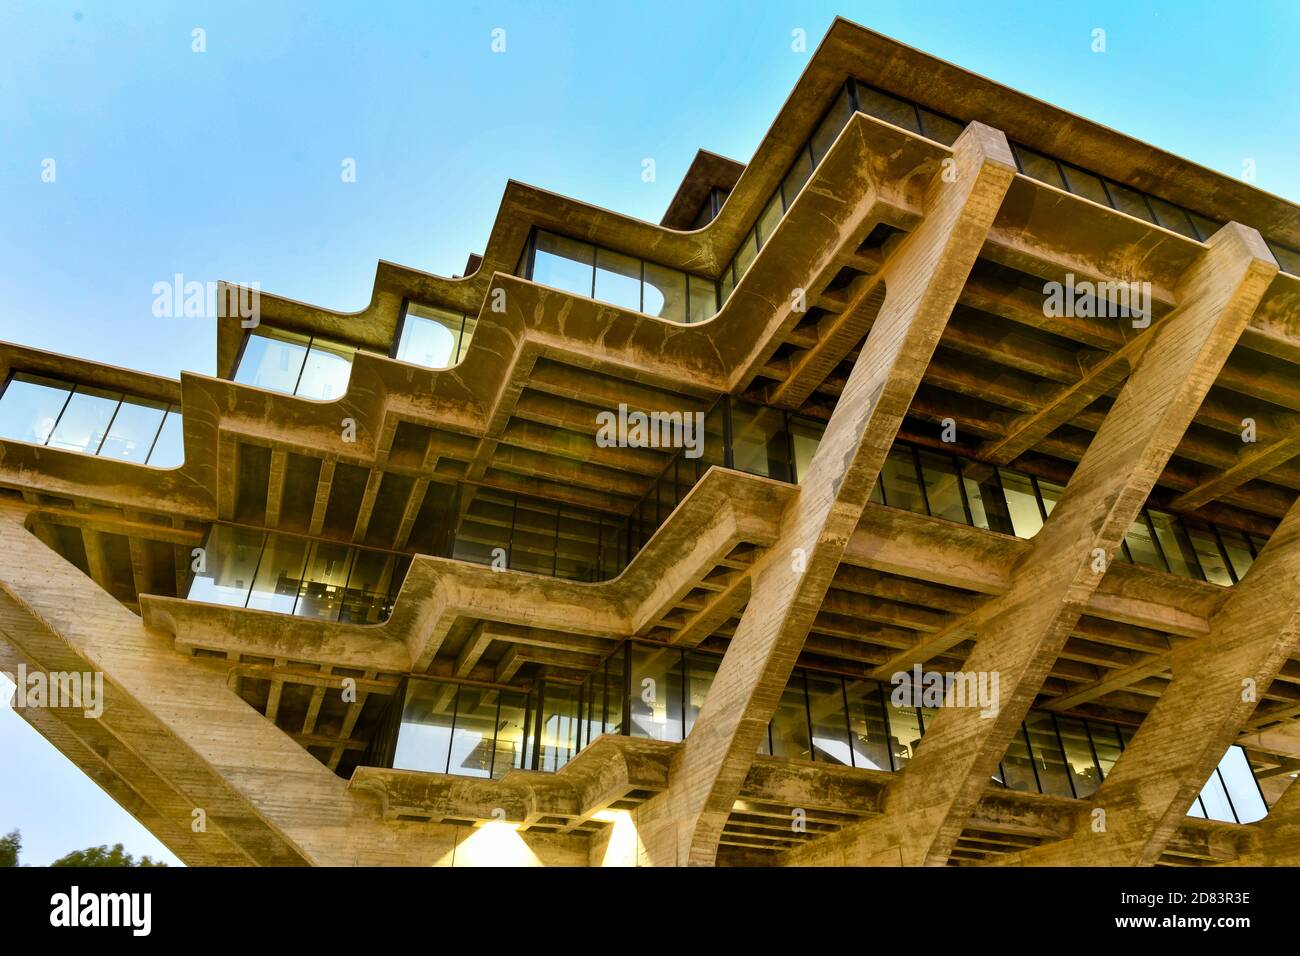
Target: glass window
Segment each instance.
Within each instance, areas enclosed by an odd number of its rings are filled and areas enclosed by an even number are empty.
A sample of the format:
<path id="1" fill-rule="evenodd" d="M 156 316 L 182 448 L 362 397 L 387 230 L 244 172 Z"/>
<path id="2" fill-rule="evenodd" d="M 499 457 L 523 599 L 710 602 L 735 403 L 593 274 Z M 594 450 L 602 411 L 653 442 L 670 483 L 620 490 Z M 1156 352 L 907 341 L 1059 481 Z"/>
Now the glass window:
<path id="1" fill-rule="evenodd" d="M 458 340 L 464 316 L 449 311 L 412 303 L 407 308 L 395 357 L 399 360 L 432 368 L 446 368 L 458 361 Z"/>
<path id="2" fill-rule="evenodd" d="M 690 733 L 711 687 L 721 660 L 715 656 L 690 652 L 686 656 L 687 675 L 686 720 L 686 734 Z"/>
<path id="3" fill-rule="evenodd" d="M 458 363 L 464 359 L 469 348 L 477 322 L 476 316 L 465 316 L 461 334 L 459 338 L 459 345 L 455 360 Z"/>
<path id="4" fill-rule="evenodd" d="M 1013 144 L 1016 154 L 1024 173 L 1030 177 L 1058 188 L 1064 188 L 1064 183 L 1057 162 L 1051 158 L 1018 144 Z"/>
<path id="5" fill-rule="evenodd" d="M 734 289 L 735 282 L 734 257 L 733 261 L 727 265 L 719 279 L 719 301 L 720 305 L 725 303 Z"/>
<path id="6" fill-rule="evenodd" d="M 187 596 L 189 600 L 241 607 L 245 606 L 257 567 L 264 539 L 263 532 L 216 524 L 212 530 L 202 550 L 202 563 L 193 575 Z"/>
<path id="7" fill-rule="evenodd" d="M 263 328 L 249 333 L 234 378 L 236 382 L 287 394 L 293 394 L 298 382 L 310 341 L 308 336 Z"/>
<path id="8" fill-rule="evenodd" d="M 412 679 L 409 683 L 397 739 L 393 763 L 395 769 L 442 773 L 447 773 L 452 732 L 455 716 L 457 685 L 440 682 Z"/>
<path id="9" fill-rule="evenodd" d="M 47 441 L 70 395 L 71 387 L 58 381 L 24 373 L 15 373 L 0 397 L 0 438 L 40 444 Z"/>
<path id="10" fill-rule="evenodd" d="M 97 454 L 122 397 L 120 393 L 77 385 L 48 441 L 48 446 L 92 454 Z"/>
<path id="11" fill-rule="evenodd" d="M 1234 745 L 1230 747 L 1218 766 L 1218 771 L 1239 823 L 1252 823 L 1264 818 L 1268 811 L 1261 795 L 1259 786 L 1250 767 L 1245 751 L 1242 747 Z"/>
<path id="12" fill-rule="evenodd" d="M 1148 222 L 1153 222 L 1153 217 L 1143 194 L 1107 179 L 1106 184 L 1114 207 L 1120 211 Z"/>
<path id="13" fill-rule="evenodd" d="M 334 400 L 346 393 L 349 380 L 352 358 L 356 350 L 350 347 L 326 342 L 316 339 L 311 344 L 295 394 L 300 397 L 318 400 Z"/>
<path id="14" fill-rule="evenodd" d="M 1086 727 L 1083 721 L 1075 718 L 1057 716 L 1057 725 L 1062 743 L 1075 796 L 1083 798 L 1095 792 L 1101 781 L 1101 774 L 1093 755 Z"/>
<path id="15" fill-rule="evenodd" d="M 1065 489 L 1063 485 L 1041 478 L 1036 478 L 1035 482 L 1044 511 L 1050 517 L 1056 504 L 1059 500 Z"/>
<path id="16" fill-rule="evenodd" d="M 260 560 L 247 607 L 281 613 L 292 613 L 301 584 L 309 540 L 275 533 L 269 535 Z"/>
<path id="17" fill-rule="evenodd" d="M 1118 729 L 1115 725 L 1088 720 L 1086 723 L 1103 780 L 1110 773 L 1122 752 L 1122 747 Z"/>
<path id="18" fill-rule="evenodd" d="M 184 461 L 184 449 L 182 419 L 181 411 L 172 407 L 166 415 L 147 462 L 150 466 L 162 468 L 172 468 L 180 466 Z"/>
<path id="19" fill-rule="evenodd" d="M 601 517 L 561 506 L 555 570 L 557 576 L 580 581 L 599 581 L 599 564 L 601 537 Z"/>
<path id="20" fill-rule="evenodd" d="M 812 162 L 807 147 L 801 149 L 792 164 L 781 185 L 781 193 L 783 197 L 784 208 L 788 210 L 812 173 Z"/>
<path id="21" fill-rule="evenodd" d="M 693 324 L 706 321 L 716 314 L 718 308 L 717 297 L 717 287 L 714 282 L 694 275 L 689 275 L 689 314 L 686 321 Z M 650 268 L 647 264 L 647 282 L 650 282 Z"/>
<path id="22" fill-rule="evenodd" d="M 677 270 L 646 262 L 644 266 L 644 299 L 642 310 L 646 314 L 659 317 L 669 321 L 681 323 L 686 321 L 686 274 Z"/>
<path id="23" fill-rule="evenodd" d="M 1229 587 L 1234 581 L 1213 530 L 1209 525 L 1191 519 L 1182 519 L 1180 523 L 1184 526 L 1195 553 L 1199 567 L 1207 581 Z"/>
<path id="24" fill-rule="evenodd" d="M 458 690 L 455 719 L 449 745 L 449 773 L 464 776 L 486 778 L 491 776 L 494 751 L 494 736 L 497 725 L 499 690 L 461 684 Z"/>
<path id="25" fill-rule="evenodd" d="M 1270 242 L 1269 247 L 1277 260 L 1282 271 L 1294 275 L 1300 275 L 1300 253 L 1287 247 Z"/>
<path id="26" fill-rule="evenodd" d="M 605 733 L 625 733 L 624 720 L 624 711 L 627 695 L 624 682 L 626 671 L 626 647 L 621 648 L 606 660 L 605 673 Z"/>
<path id="27" fill-rule="evenodd" d="M 140 399 L 123 400 L 113 419 L 107 435 L 99 452 L 101 456 L 142 463 L 147 460 L 168 407 L 163 403 Z"/>
<path id="28" fill-rule="evenodd" d="M 1253 562 L 1253 556 L 1248 542 L 1241 532 L 1229 528 L 1217 527 L 1219 536 L 1236 577 L 1239 580 L 1244 577 Z"/>
<path id="29" fill-rule="evenodd" d="M 856 84 L 860 111 L 912 132 L 917 133 L 921 132 L 916 111 L 912 104 L 861 83 Z"/>
<path id="30" fill-rule="evenodd" d="M 681 741 L 683 725 L 682 704 L 682 670 L 681 651 L 674 648 L 657 648 L 644 645 L 633 645 L 631 657 L 631 735 L 667 741 Z"/>
<path id="31" fill-rule="evenodd" d="M 825 430 L 825 425 L 821 422 L 792 415 L 789 419 L 791 443 L 793 448 L 795 470 L 791 480 L 802 482 L 807 475 L 817 448 Z"/>
<path id="32" fill-rule="evenodd" d="M 501 691 L 499 695 L 500 708 L 496 734 L 493 742 L 494 752 L 491 773 L 494 778 L 500 778 L 513 769 L 521 769 L 525 766 L 524 759 L 527 728 L 527 706 L 529 698 L 524 693 Z"/>
<path id="33" fill-rule="evenodd" d="M 378 623 L 387 618 L 409 563 L 409 559 L 381 552 L 358 549 L 353 561 L 340 613 L 340 623 L 366 624 Z"/>
<path id="34" fill-rule="evenodd" d="M 1015 533 L 998 479 L 996 469 L 992 466 L 973 461 L 962 459 L 960 463 L 963 481 L 974 526 L 1010 535 Z"/>
<path id="35" fill-rule="evenodd" d="M 853 760 L 850 742 L 843 683 L 839 677 L 818 675 L 807 673 L 808 708 L 811 719 L 812 735 L 811 739 L 812 759 L 852 766 Z"/>
<path id="36" fill-rule="evenodd" d="M 998 469 L 1004 495 L 1015 535 L 1021 538 L 1031 538 L 1042 528 L 1043 520 L 1031 479 L 1025 475 L 1003 469 Z"/>
<path id="37" fill-rule="evenodd" d="M 923 135 L 932 140 L 951 146 L 961 134 L 963 128 L 960 123 L 920 107 Z M 859 92 L 863 87 L 859 86 Z"/>
<path id="38" fill-rule="evenodd" d="M 735 275 L 738 284 L 756 257 L 758 251 L 756 233 L 752 230 L 745 238 L 736 253 L 734 259 Z"/>
<path id="39" fill-rule="evenodd" d="M 811 761 L 812 757 L 803 673 L 796 670 L 782 693 L 771 722 L 771 748 L 774 756 Z"/>
<path id="40" fill-rule="evenodd" d="M 1206 815 L 1210 819 L 1225 822 L 1237 822 L 1232 805 L 1216 768 L 1200 793 L 1200 799 Z"/>
<path id="41" fill-rule="evenodd" d="M 924 450 L 918 450 L 928 503 L 932 515 L 967 525 L 966 514 L 954 460 L 948 456 Z"/>
<path id="42" fill-rule="evenodd" d="M 557 772 L 577 753 L 578 736 L 580 720 L 579 687 L 549 681 L 544 684 L 545 703 L 541 721 L 541 751 L 537 769 L 548 772 Z"/>
<path id="43" fill-rule="evenodd" d="M 595 298 L 632 311 L 641 311 L 641 260 L 605 249 L 596 249 Z"/>
<path id="44" fill-rule="evenodd" d="M 1184 577 L 1199 578 L 1200 575 L 1192 543 L 1181 523 L 1175 516 L 1151 510 L 1148 514 L 1159 544 L 1171 572 Z"/>
<path id="45" fill-rule="evenodd" d="M 846 85 L 840 91 L 823 120 L 813 134 L 810 143 L 814 165 L 819 164 L 851 117 L 853 112 Z"/>
<path id="46" fill-rule="evenodd" d="M 1160 226 L 1193 239 L 1197 239 L 1197 233 L 1186 213 L 1182 208 L 1153 196 L 1147 196 L 1148 200 L 1155 215 L 1156 221 Z"/>
<path id="47" fill-rule="evenodd" d="M 1162 570 L 1167 570 L 1161 553 L 1142 514 L 1131 526 L 1125 536 L 1125 541 L 1130 555 L 1134 563 L 1150 566 Z"/>
<path id="48" fill-rule="evenodd" d="M 774 194 L 761 214 L 757 224 L 758 239 L 760 247 L 770 240 L 783 216 L 783 210 L 779 194 Z"/>
<path id="49" fill-rule="evenodd" d="M 925 501 L 911 447 L 896 443 L 890 450 L 883 465 L 880 478 L 885 502 L 889 507 L 898 508 L 922 514 L 926 513 Z"/>
<path id="50" fill-rule="evenodd" d="M 537 236 L 532 278 L 537 283 L 588 297 L 592 296 L 595 256 L 595 246 L 546 232 L 539 232 Z"/>
<path id="51" fill-rule="evenodd" d="M 889 725 L 889 744 L 895 770 L 901 770 L 913 757 L 921 739 L 921 731 L 916 707 L 908 703 L 901 706 L 894 701 L 894 693 L 900 693 L 905 700 L 910 699 L 912 692 L 910 683 L 898 686 L 886 686 L 881 689 L 886 696 L 886 709 Z"/>
<path id="52" fill-rule="evenodd" d="M 1029 792 L 1038 792 L 1038 785 L 1022 725 L 1012 738 L 1002 762 L 1005 785 L 1011 789 Z"/>
<path id="53" fill-rule="evenodd" d="M 1188 216 L 1196 230 L 1200 241 L 1206 241 L 1221 228 L 1224 224 L 1213 220 L 1209 219 L 1194 212 L 1187 211 Z"/>
<path id="54" fill-rule="evenodd" d="M 845 689 L 849 704 L 849 720 L 853 767 L 890 771 L 892 767 L 890 757 L 890 736 L 886 726 L 880 685 L 874 681 L 847 680 Z"/>
<path id="55" fill-rule="evenodd" d="M 733 466 L 738 470 L 783 481 L 791 480 L 790 470 L 788 438 L 784 425 L 784 413 L 777 409 L 748 405 L 736 402 L 732 404 Z"/>
<path id="56" fill-rule="evenodd" d="M 346 545 L 318 541 L 312 543 L 306 569 L 293 613 L 298 616 L 337 621 L 346 589 L 354 551 Z"/>
<path id="57" fill-rule="evenodd" d="M 1030 711 L 1025 722 L 1035 763 L 1041 791 L 1050 795 L 1072 797 L 1070 778 L 1063 750 L 1050 713 L 1039 711 Z"/>
<path id="58" fill-rule="evenodd" d="M 1065 178 L 1066 185 L 1070 192 L 1076 194 L 1105 206 L 1110 206 L 1110 202 L 1103 184 L 1100 178 L 1068 164 L 1061 163 L 1060 166 Z"/>

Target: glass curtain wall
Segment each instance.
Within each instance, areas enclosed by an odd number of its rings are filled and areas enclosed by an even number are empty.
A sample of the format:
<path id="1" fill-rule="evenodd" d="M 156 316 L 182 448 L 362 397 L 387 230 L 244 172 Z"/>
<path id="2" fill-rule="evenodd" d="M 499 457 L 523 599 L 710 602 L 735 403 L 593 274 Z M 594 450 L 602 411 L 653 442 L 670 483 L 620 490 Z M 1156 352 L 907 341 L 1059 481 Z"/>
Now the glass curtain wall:
<path id="1" fill-rule="evenodd" d="M 338 399 L 347 392 L 352 360 L 358 349 L 317 337 L 260 326 L 246 337 L 233 378 L 235 382 L 308 399 L 325 401 Z"/>
<path id="2" fill-rule="evenodd" d="M 162 468 L 175 468 L 183 463 L 184 455 L 181 412 L 178 405 L 127 395 L 114 390 L 78 384 L 24 372 L 14 372 L 0 392 L 0 438 L 14 440 Z"/>

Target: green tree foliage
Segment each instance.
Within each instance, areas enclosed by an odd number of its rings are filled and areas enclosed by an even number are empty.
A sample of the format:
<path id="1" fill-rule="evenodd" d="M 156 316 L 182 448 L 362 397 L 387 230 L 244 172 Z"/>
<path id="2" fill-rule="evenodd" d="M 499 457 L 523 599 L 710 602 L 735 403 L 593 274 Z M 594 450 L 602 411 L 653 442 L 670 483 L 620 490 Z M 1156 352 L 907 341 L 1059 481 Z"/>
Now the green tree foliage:
<path id="1" fill-rule="evenodd" d="M 21 838 L 19 830 L 14 830 L 0 838 L 0 867 L 17 867 L 21 848 Z"/>
<path id="2" fill-rule="evenodd" d="M 112 847 L 102 846 L 71 852 L 50 865 L 54 867 L 165 867 L 166 863 L 153 861 L 149 856 L 143 856 L 138 863 L 131 854 L 125 852 L 122 844 L 118 843 Z"/>

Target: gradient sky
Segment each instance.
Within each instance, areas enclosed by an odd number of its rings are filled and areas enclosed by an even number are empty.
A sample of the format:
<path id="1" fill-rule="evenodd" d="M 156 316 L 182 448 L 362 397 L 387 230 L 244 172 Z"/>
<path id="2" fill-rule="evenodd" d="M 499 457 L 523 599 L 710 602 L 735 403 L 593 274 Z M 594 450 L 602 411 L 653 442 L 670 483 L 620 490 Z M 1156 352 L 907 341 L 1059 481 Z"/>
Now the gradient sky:
<path id="1" fill-rule="evenodd" d="M 1300 26 L 1300 3 L 1122 2 L 1111 3 L 777 2 L 532 3 L 370 2 L 181 3 L 4 0 L 0 13 L 0 339 L 167 375 L 215 372 L 215 326 L 208 320 L 152 317 L 153 285 L 181 273 L 187 280 L 256 282 L 269 292 L 349 312 L 367 305 L 378 258 L 450 276 L 484 245 L 509 177 L 656 222 L 698 147 L 747 161 L 808 61 L 791 49 L 791 30 L 803 28 L 812 51 L 836 14 L 1231 176 L 1253 158 L 1259 188 L 1293 200 L 1300 198 L 1300 74 L 1292 41 Z M 44 864 L 73 849 L 122 841 L 131 852 L 175 858 L 7 707 L 0 707 L 0 833 L 22 828 L 28 864 Z M 1107 52 L 1091 52 L 1092 30 L 1106 29 Z M 206 30 L 206 53 L 190 50 L 195 27 Z M 341 163 L 356 161 L 357 182 L 341 182 Z M 641 181 L 645 158 L 656 160 L 657 182 Z M 494 28 L 505 29 L 505 53 L 489 48 Z M 56 160 L 56 182 L 40 181 L 46 158 Z"/>

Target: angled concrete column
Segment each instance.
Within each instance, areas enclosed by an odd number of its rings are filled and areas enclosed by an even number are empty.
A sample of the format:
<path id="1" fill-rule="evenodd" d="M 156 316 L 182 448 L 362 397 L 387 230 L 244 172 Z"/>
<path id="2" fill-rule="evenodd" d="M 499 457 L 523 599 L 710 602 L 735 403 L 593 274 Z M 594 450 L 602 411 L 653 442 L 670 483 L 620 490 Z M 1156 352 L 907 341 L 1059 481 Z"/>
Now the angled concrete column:
<path id="1" fill-rule="evenodd" d="M 1088 600 L 1100 583 L 1099 556 L 1110 560 L 1278 269 L 1257 231 L 1233 223 L 1222 228 L 1178 283 L 1178 307 L 1150 331 L 1154 338 L 1138 362 L 1055 507 L 1013 575 L 1009 590 L 973 611 L 949 632 L 957 641 L 971 635 L 977 641 L 963 669 L 968 673 L 998 675 L 1000 701 L 996 716 L 985 716 L 979 708 L 941 708 L 918 752 L 887 796 L 884 815 L 790 853 L 791 863 L 832 862 L 941 866 L 946 860 Z"/>
<path id="2" fill-rule="evenodd" d="M 1269 810 L 1268 816 L 1257 824 L 1248 846 L 1236 862 L 1244 866 L 1300 866 L 1300 787 L 1294 779 L 1277 801 Z"/>
<path id="3" fill-rule="evenodd" d="M 1300 504 L 1291 509 L 1243 580 L 1232 588 L 1223 606 L 1212 616 L 1209 636 L 1177 646 L 1171 653 L 1172 680 L 1109 775 L 1088 802 L 1089 812 L 1078 824 L 1072 839 L 1018 854 L 1007 863 L 1062 865 L 1154 865 L 1175 835 L 1193 801 L 1256 707 L 1256 702 L 1293 651 L 1300 632 Z M 1104 819 L 1093 815 L 1098 808 L 1104 811 Z"/>
<path id="4" fill-rule="evenodd" d="M 926 193 L 924 220 L 901 244 L 882 269 L 885 297 L 797 497 L 784 511 L 779 539 L 752 568 L 752 595 L 697 721 L 673 765 L 669 790 L 644 805 L 636 816 L 647 862 L 658 865 L 713 864 L 720 835 L 784 686 L 905 413 L 1014 174 L 1013 160 L 1003 134 L 975 122 L 965 130 L 953 148 L 955 162 L 936 174 Z"/>

